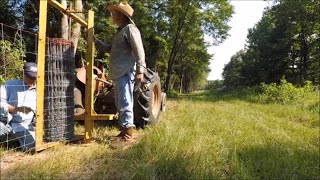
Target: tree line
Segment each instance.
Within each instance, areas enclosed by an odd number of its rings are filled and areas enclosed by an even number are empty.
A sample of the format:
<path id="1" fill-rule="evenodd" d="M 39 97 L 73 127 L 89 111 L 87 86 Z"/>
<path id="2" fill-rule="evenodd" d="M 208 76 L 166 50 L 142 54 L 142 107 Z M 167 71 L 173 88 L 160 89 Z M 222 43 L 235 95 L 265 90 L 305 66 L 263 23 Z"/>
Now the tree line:
<path id="1" fill-rule="evenodd" d="M 164 90 L 168 93 L 173 90 L 183 93 L 190 92 L 206 84 L 206 77 L 210 71 L 209 67 L 209 62 L 212 57 L 207 51 L 207 48 L 212 45 L 217 45 L 227 39 L 229 27 L 227 23 L 233 12 L 233 7 L 229 4 L 228 0 L 147 0 L 133 1 L 129 1 L 135 11 L 133 19 L 141 32 L 145 49 L 147 67 L 156 70 L 160 75 Z M 1 22 L 6 24 L 20 26 L 29 31 L 37 32 L 38 24 L 39 0 L 16 1 L 12 0 L 3 0 L 0 4 L 0 12 L 6 15 L 1 17 Z M 70 9 L 81 11 L 86 11 L 90 9 L 95 11 L 95 33 L 98 38 L 110 43 L 116 29 L 112 24 L 110 13 L 105 11 L 105 5 L 109 3 L 117 3 L 120 1 L 108 0 L 60 0 L 59 2 Z M 75 52 L 76 56 L 83 60 L 85 48 L 85 30 L 81 29 L 66 16 L 52 8 L 48 8 L 48 14 L 47 37 L 61 37 L 72 40 L 78 49 Z M 108 54 L 103 54 L 96 52 L 96 62 L 107 68 L 108 60 Z M 205 34 L 213 38 L 213 42 L 207 42 L 204 38 Z M 85 18 L 86 14 L 78 14 Z"/>
<path id="2" fill-rule="evenodd" d="M 231 57 L 230 63 L 226 64 L 223 71 L 224 85 L 228 87 L 251 86 L 257 85 L 261 83 L 279 83 L 283 77 L 288 81 L 298 86 L 302 86 L 306 81 L 310 81 L 317 85 L 320 84 L 320 0 L 276 0 L 273 5 L 265 10 L 262 18 L 254 27 L 248 30 L 247 41 L 245 48 L 241 50 Z"/>

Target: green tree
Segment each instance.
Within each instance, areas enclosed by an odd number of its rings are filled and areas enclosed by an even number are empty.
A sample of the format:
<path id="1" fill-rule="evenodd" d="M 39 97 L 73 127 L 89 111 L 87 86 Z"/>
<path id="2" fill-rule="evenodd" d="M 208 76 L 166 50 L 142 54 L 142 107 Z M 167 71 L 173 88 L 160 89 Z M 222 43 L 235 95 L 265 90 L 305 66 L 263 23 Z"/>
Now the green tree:
<path id="1" fill-rule="evenodd" d="M 249 30 L 247 38 L 247 45 L 245 50 L 245 54 L 242 59 L 243 63 L 241 70 L 244 85 L 256 85 L 262 82 L 270 83 L 274 82 L 279 83 L 281 78 L 285 76 L 288 81 L 300 86 L 307 80 L 313 81 L 313 83 L 318 84 L 320 75 L 319 50 L 320 28 L 319 21 L 320 13 L 319 9 L 320 5 L 320 1 L 313 1 L 299 0 L 295 1 L 283 0 L 279 0 L 271 7 L 265 11 L 261 20 L 253 28 Z"/>
<path id="2" fill-rule="evenodd" d="M 204 82 L 207 73 L 210 56 L 206 53 L 207 45 L 203 39 L 204 33 L 211 34 L 215 40 L 212 44 L 217 44 L 225 39 L 228 28 L 226 24 L 227 19 L 231 16 L 232 8 L 225 0 L 217 1 L 160 1 L 142 0 L 129 2 L 135 10 L 133 20 L 139 28 L 142 36 L 146 54 L 146 61 L 147 67 L 157 70 L 161 76 L 161 80 L 166 87 L 172 87 L 176 89 L 184 89 L 184 91 L 195 89 L 196 84 L 200 84 Z M 95 25 L 97 36 L 109 42 L 115 30 L 111 23 L 109 14 L 100 14 L 106 3 L 114 3 L 114 1 L 103 2 L 99 0 L 88 1 L 92 8 L 96 9 L 96 17 L 98 17 Z M 168 81 L 173 75 L 173 82 Z M 181 74 L 186 74 L 183 79 Z M 187 63 L 189 67 L 184 67 Z"/>
<path id="3" fill-rule="evenodd" d="M 245 52 L 242 50 L 241 50 L 231 57 L 231 59 L 229 63 L 225 65 L 222 75 L 224 80 L 224 84 L 226 87 L 230 87 L 232 88 L 243 85 L 244 83 L 244 78 L 242 74 L 243 58 L 244 60 Z"/>
<path id="4" fill-rule="evenodd" d="M 21 43 L 17 42 L 16 40 L 13 44 L 9 41 L 5 40 L 0 40 L 0 46 L 1 44 L 0 52 L 1 56 L 0 57 L 0 83 L 1 85 L 4 81 L 13 79 L 17 79 L 21 78 L 21 69 L 22 71 L 23 62 L 21 59 L 21 55 L 24 48 L 25 47 L 21 47 Z"/>
<path id="5" fill-rule="evenodd" d="M 182 33 L 185 38 L 185 40 L 180 48 L 182 53 L 178 54 L 176 63 L 174 66 L 174 74 L 178 74 L 179 84 L 177 84 L 175 89 L 179 89 L 179 93 L 187 93 L 203 87 L 206 85 L 206 78 L 208 74 L 208 67 L 211 56 L 207 51 L 208 46 L 200 35 L 195 37 L 196 32 L 188 31 Z M 202 32 L 200 28 L 197 33 L 201 34 Z"/>
<path id="6" fill-rule="evenodd" d="M 203 38 L 205 33 L 209 35 L 215 40 L 210 44 L 218 44 L 226 38 L 228 29 L 227 22 L 232 13 L 232 7 L 227 0 L 211 1 L 197 1 L 185 0 L 163 1 L 158 0 L 154 1 L 148 0 L 140 1 L 129 1 L 135 11 L 133 18 L 140 30 L 142 35 L 146 53 L 146 62 L 148 67 L 157 70 L 162 78 L 161 80 L 165 86 L 167 91 L 170 85 L 176 89 L 180 88 L 182 92 L 190 91 L 203 84 L 208 71 L 208 63 L 211 57 L 206 51 L 208 46 Z M 76 9 L 82 5 L 84 12 L 90 9 L 95 11 L 95 32 L 98 38 L 102 39 L 109 43 L 117 29 L 112 25 L 110 13 L 105 11 L 106 4 L 118 3 L 118 0 L 99 0 L 73 1 L 59 0 L 65 7 L 67 6 L 71 9 Z M 79 44 L 76 55 L 82 57 L 85 50 L 85 40 L 85 33 L 78 31 L 70 34 L 70 28 L 77 29 L 77 25 L 70 26 L 68 19 L 55 9 L 49 6 L 48 10 L 47 37 L 67 37 L 71 39 L 76 39 L 73 37 L 79 37 Z M 23 25 L 26 30 L 37 33 L 38 27 L 39 0 L 29 0 L 27 1 L 20 1 L 19 6 L 23 7 L 20 14 L 24 16 Z M 108 54 L 102 54 L 98 52 L 96 62 L 101 61 L 108 62 Z M 176 78 L 178 83 L 170 83 L 171 76 L 177 72 Z M 26 47 L 28 48 L 33 47 L 31 40 Z M 81 5 L 77 4 L 82 2 Z"/>
<path id="7" fill-rule="evenodd" d="M 168 92 L 174 65 L 179 61 L 177 58 L 178 54 L 182 53 L 181 48 L 185 39 L 183 32 L 187 29 L 191 32 L 193 28 L 196 29 L 201 26 L 203 30 L 203 34 L 206 33 L 215 39 L 214 40 L 213 44 L 217 44 L 221 42 L 226 38 L 229 27 L 228 28 L 227 22 L 233 11 L 231 6 L 228 2 L 223 0 L 217 1 L 193 1 L 189 0 L 181 1 L 174 1 L 176 0 L 163 3 L 162 6 L 158 5 L 159 9 L 165 8 L 163 15 L 162 22 L 160 22 L 160 25 L 166 25 L 164 35 L 166 36 L 170 51 L 168 58 L 168 63 L 166 79 L 165 84 L 165 91 Z"/>
<path id="8" fill-rule="evenodd" d="M 18 22 L 17 21 L 17 16 L 15 10 L 15 3 L 9 0 L 2 0 L 0 3 L 0 11 L 1 15 L 0 18 L 0 22 L 7 25 L 16 26 Z"/>

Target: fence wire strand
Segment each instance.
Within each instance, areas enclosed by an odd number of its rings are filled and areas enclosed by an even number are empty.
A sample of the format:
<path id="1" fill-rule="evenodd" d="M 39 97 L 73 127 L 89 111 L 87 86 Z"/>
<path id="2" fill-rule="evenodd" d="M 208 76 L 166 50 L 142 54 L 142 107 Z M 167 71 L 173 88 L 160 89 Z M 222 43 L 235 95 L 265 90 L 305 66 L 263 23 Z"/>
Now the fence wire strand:
<path id="1" fill-rule="evenodd" d="M 47 38 L 45 62 L 45 72 L 44 76 L 45 80 L 44 89 L 44 124 L 43 129 L 44 135 L 43 137 L 44 143 L 62 141 L 66 141 L 72 139 L 74 135 L 74 89 L 75 79 L 74 72 L 75 66 L 73 50 L 73 46 L 71 41 L 55 38 Z M 31 61 L 26 56 L 26 54 L 32 55 L 34 62 L 36 62 L 38 39 L 37 34 L 32 32 L 0 23 L 1 28 L 0 71 L 0 85 L 6 89 L 15 88 L 16 85 L 7 84 L 6 82 L 15 79 L 25 79 L 22 70 L 22 66 L 25 61 Z M 30 142 L 28 138 L 34 138 L 35 129 L 33 120 L 27 127 L 32 129 L 18 132 L 16 131 L 0 136 L 0 150 L 7 149 L 15 150 L 20 149 L 24 150 L 25 147 L 34 146 L 34 142 Z M 1 114 L 0 119 L 4 126 L 11 130 L 14 129 L 13 124 L 5 114 L 2 105 L 6 97 L 1 97 Z M 15 99 L 8 103 L 12 105 L 22 102 L 27 104 L 31 97 L 24 96 L 25 99 Z M 2 128 L 0 134 L 4 134 Z M 0 91 L 0 94 L 5 93 Z M 36 113 L 35 111 L 29 113 Z M 28 89 L 22 89 L 26 91 Z"/>

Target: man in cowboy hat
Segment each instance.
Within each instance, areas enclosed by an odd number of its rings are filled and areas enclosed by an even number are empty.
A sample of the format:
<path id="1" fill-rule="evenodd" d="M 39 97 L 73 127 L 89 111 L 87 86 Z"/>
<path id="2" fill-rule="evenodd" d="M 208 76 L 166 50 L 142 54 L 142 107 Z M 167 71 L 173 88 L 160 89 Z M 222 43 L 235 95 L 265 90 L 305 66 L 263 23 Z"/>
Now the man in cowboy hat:
<path id="1" fill-rule="evenodd" d="M 134 80 L 142 81 L 144 77 L 143 73 L 145 66 L 145 55 L 142 41 L 139 29 L 135 25 L 132 19 L 132 16 L 134 11 L 128 3 L 120 3 L 116 5 L 109 5 L 105 8 L 111 12 L 113 22 L 118 28 L 117 32 L 114 36 L 111 45 L 106 44 L 101 41 L 96 39 L 95 42 L 99 49 L 104 52 L 110 52 L 110 61 L 109 78 L 115 82 L 115 98 L 117 110 L 119 112 L 119 116 L 118 120 L 122 130 L 118 136 L 122 142 L 130 142 L 132 139 L 133 128 L 135 127 L 133 121 L 133 96 Z"/>

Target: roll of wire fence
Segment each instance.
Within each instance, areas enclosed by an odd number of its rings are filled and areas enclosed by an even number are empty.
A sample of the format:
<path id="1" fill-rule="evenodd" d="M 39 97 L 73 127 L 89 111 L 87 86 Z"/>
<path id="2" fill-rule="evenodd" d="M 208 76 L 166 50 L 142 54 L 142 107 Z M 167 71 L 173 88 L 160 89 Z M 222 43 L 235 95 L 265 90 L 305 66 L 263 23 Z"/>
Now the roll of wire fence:
<path id="1" fill-rule="evenodd" d="M 35 127 L 37 99 L 44 99 L 44 116 L 42 129 L 44 136 L 42 137 L 44 143 L 49 142 L 66 141 L 72 139 L 74 134 L 74 107 L 73 96 L 75 79 L 74 74 L 74 62 L 73 47 L 71 41 L 54 38 L 47 38 L 46 42 L 45 71 L 44 78 L 45 84 L 39 86 L 44 88 L 44 97 L 37 97 L 35 85 L 30 88 L 25 85 L 24 80 L 26 75 L 23 72 L 23 66 L 25 62 L 36 62 L 38 37 L 35 33 L 18 28 L 13 27 L 0 23 L 1 32 L 0 47 L 0 82 L 1 88 L 0 93 L 1 97 L 0 102 L 0 152 L 7 149 L 20 150 L 29 150 L 34 148 L 35 142 L 35 129 L 39 130 Z M 11 112 L 7 111 L 9 106 L 31 109 L 29 111 Z"/>
<path id="2" fill-rule="evenodd" d="M 74 132 L 74 90 L 75 78 L 74 74 L 75 64 L 73 52 L 73 47 L 72 42 L 63 39 L 53 38 L 54 39 L 47 38 L 47 48 L 45 68 L 45 83 L 44 120 L 44 127 L 45 141 L 49 142 L 58 141 L 63 141 L 72 139 Z"/>

